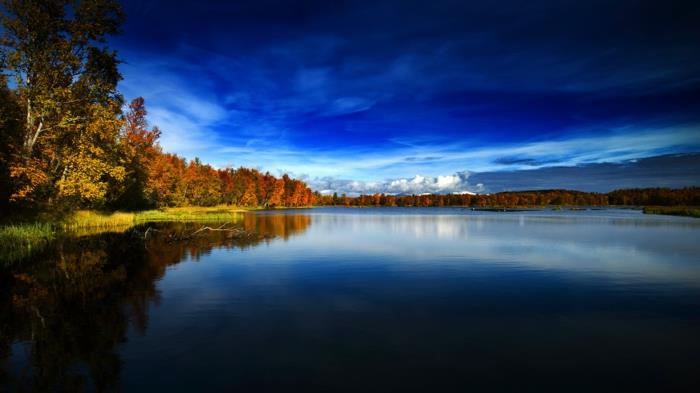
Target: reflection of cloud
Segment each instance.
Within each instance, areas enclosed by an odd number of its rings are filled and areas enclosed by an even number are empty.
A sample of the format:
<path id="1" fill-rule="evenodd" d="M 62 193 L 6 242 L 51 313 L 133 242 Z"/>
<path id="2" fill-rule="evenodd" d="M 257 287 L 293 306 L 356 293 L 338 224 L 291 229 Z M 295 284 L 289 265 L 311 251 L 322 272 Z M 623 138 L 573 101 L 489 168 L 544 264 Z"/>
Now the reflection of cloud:
<path id="1" fill-rule="evenodd" d="M 372 208 L 356 213 L 324 212 L 312 213 L 314 225 L 307 236 L 299 238 L 297 247 L 315 249 L 324 256 L 329 248 L 336 256 L 352 255 L 357 262 L 370 260 L 385 261 L 397 269 L 406 270 L 410 265 L 433 264 L 446 264 L 467 269 L 476 264 L 510 265 L 525 269 L 555 271 L 567 274 L 599 276 L 622 282 L 671 282 L 684 285 L 700 286 L 700 265 L 688 263 L 694 254 L 694 239 L 700 226 L 700 222 L 684 218 L 643 216 L 640 212 L 614 212 L 584 213 L 579 216 L 550 212 L 530 213 L 517 215 L 460 213 L 456 210 L 391 209 L 388 214 L 386 208 L 374 214 Z"/>

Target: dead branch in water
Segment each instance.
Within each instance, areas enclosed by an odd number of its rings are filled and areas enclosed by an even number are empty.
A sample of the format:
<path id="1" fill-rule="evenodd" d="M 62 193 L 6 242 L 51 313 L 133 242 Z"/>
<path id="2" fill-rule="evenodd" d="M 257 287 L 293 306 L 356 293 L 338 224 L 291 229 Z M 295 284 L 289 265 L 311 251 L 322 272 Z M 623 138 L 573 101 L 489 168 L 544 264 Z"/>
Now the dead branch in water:
<path id="1" fill-rule="evenodd" d="M 156 232 L 160 231 L 156 229 L 150 226 L 149 226 L 144 233 L 143 237 L 145 241 L 147 239 L 149 232 L 154 231 L 152 232 Z"/>
<path id="2" fill-rule="evenodd" d="M 190 234 L 189 237 L 191 237 L 196 234 L 206 230 L 207 231 L 218 231 L 231 232 L 242 231 L 244 230 L 236 229 L 227 229 L 223 228 L 229 223 L 225 223 L 223 224 L 217 228 L 213 228 L 206 226 L 204 226 Z"/>
<path id="3" fill-rule="evenodd" d="M 230 223 L 225 223 L 218 227 L 203 226 L 191 233 L 178 236 L 173 234 L 170 235 L 168 241 L 177 241 L 188 240 L 193 238 L 205 232 L 222 232 L 226 233 L 228 238 L 238 238 L 238 239 L 255 237 L 260 238 L 266 238 L 267 236 L 260 235 L 256 233 L 250 232 L 240 228 L 225 228 Z"/>
<path id="4" fill-rule="evenodd" d="M 190 240 L 203 234 L 209 232 L 220 232 L 225 233 L 226 238 L 233 239 L 248 239 L 255 238 L 259 239 L 272 238 L 275 236 L 263 235 L 240 228 L 230 228 L 226 227 L 231 223 L 224 223 L 217 227 L 203 226 L 190 233 L 183 233 L 179 234 L 175 233 L 169 233 L 165 230 L 165 240 L 169 242 L 183 241 Z M 163 232 L 150 226 L 143 232 L 136 230 L 132 231 L 133 235 L 139 237 L 145 241 L 149 239 L 149 234 L 151 238 L 154 232 Z"/>

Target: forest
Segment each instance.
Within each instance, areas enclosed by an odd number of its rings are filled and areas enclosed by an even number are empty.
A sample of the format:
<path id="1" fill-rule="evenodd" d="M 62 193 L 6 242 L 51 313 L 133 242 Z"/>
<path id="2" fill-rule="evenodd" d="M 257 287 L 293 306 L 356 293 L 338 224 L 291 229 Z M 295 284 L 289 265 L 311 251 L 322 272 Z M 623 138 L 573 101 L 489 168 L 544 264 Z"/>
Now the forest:
<path id="1" fill-rule="evenodd" d="M 534 207 L 557 206 L 700 206 L 700 187 L 688 187 L 680 189 L 658 188 L 625 189 L 617 190 L 607 193 L 595 193 L 567 190 L 540 190 L 505 192 L 490 194 L 455 194 L 393 195 L 378 194 L 355 197 L 332 195 L 317 196 L 316 204 L 321 205 L 369 206 L 435 207 L 450 206 L 487 207 Z"/>
<path id="2" fill-rule="evenodd" d="M 305 206 L 313 203 L 312 191 L 305 184 L 286 175 L 278 177 L 249 168 L 232 168 L 216 169 L 196 159 L 190 160 L 163 151 L 158 142 L 161 130 L 149 126 L 144 98 L 135 98 L 127 105 L 117 86 L 122 77 L 117 66 L 123 61 L 107 45 L 107 37 L 118 32 L 125 17 L 119 4 L 112 0 L 79 1 L 61 0 L 23 1 L 7 0 L 2 2 L 1 24 L 4 33 L 0 49 L 0 211 L 99 209 L 132 210 L 171 206 L 229 204 L 243 206 Z"/>

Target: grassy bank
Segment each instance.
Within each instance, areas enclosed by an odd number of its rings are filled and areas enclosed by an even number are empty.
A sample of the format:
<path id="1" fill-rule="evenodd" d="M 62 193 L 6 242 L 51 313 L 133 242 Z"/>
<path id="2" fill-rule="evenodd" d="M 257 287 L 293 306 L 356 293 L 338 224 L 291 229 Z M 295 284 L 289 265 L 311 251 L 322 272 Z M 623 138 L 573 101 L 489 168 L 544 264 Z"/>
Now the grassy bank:
<path id="1" fill-rule="evenodd" d="M 646 214 L 656 214 L 669 215 L 686 216 L 691 217 L 700 218 L 700 206 L 648 206 L 643 208 L 643 212 Z"/>
<path id="2" fill-rule="evenodd" d="M 108 232 L 122 232 L 136 225 L 151 222 L 220 222 L 235 221 L 240 218 L 243 212 L 254 209 L 248 208 L 234 208 L 226 206 L 217 207 L 193 207 L 169 208 L 137 212 L 102 212 L 86 210 L 74 212 L 68 215 L 57 218 L 53 215 L 49 214 L 40 215 L 30 221 L 0 224 L 0 263 L 16 260 L 40 250 L 60 235 L 91 235 Z"/>
<path id="3" fill-rule="evenodd" d="M 0 226 L 0 264 L 21 258 L 30 254 L 35 251 L 40 250 L 56 237 L 56 232 L 52 225 L 44 223 L 33 223 L 27 224 L 8 225 Z"/>
<path id="4" fill-rule="evenodd" d="M 78 211 L 65 218 L 57 223 L 60 228 L 66 230 L 72 230 L 88 228 L 117 228 L 151 222 L 189 222 L 196 221 L 219 222 L 234 220 L 236 216 L 250 209 L 231 208 L 221 207 L 183 207 L 181 208 L 169 208 L 157 210 L 152 210 L 136 212 L 122 212 L 104 213 L 93 211 Z"/>
<path id="5" fill-rule="evenodd" d="M 246 211 L 255 210 L 251 208 L 210 207 L 184 207 L 180 208 L 171 208 L 160 210 L 152 210 L 135 213 L 134 220 L 137 223 L 154 222 L 191 222 L 196 221 L 223 222 L 232 220 Z"/>

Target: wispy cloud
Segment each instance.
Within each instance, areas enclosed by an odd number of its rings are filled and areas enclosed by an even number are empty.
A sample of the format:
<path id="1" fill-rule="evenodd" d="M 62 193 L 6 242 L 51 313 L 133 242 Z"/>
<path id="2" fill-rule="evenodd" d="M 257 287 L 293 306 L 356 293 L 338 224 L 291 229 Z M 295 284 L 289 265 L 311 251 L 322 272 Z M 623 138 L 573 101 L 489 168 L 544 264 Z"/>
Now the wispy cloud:
<path id="1" fill-rule="evenodd" d="M 246 165 L 274 172 L 305 174 L 311 179 L 347 179 L 334 186 L 319 184 L 317 189 L 447 192 L 471 189 L 478 184 L 466 171 L 484 173 L 586 166 L 603 163 L 621 163 L 657 155 L 700 151 L 700 116 L 697 112 L 700 64 L 694 14 L 683 16 L 651 1 L 631 16 L 625 3 L 505 4 L 445 2 L 382 2 L 371 5 L 299 2 L 292 13 L 270 9 L 266 2 L 206 2 L 185 12 L 157 3 L 126 2 L 129 28 L 119 46 L 126 61 L 122 89 L 128 98 L 145 96 L 152 123 L 161 127 L 163 148 L 190 158 L 197 156 L 217 167 Z M 623 27 L 617 22 L 623 18 L 631 23 Z M 591 30 L 589 20 L 596 20 L 597 29 Z M 159 9 L 159 17 L 154 19 L 151 9 Z"/>
<path id="2" fill-rule="evenodd" d="M 700 123 L 662 125 L 646 124 L 617 125 L 602 129 L 573 129 L 556 137 L 526 142 L 483 142 L 417 134 L 389 137 L 380 149 L 376 147 L 380 139 L 364 145 L 321 144 L 313 145 L 295 143 L 293 124 L 288 119 L 305 111 L 316 111 L 320 117 L 355 113 L 367 110 L 376 105 L 375 101 L 359 97 L 340 97 L 327 102 L 322 100 L 330 97 L 326 71 L 300 71 L 295 88 L 318 88 L 320 98 L 309 96 L 296 103 L 284 98 L 279 105 L 267 103 L 258 108 L 258 98 L 245 92 L 217 94 L 212 90 L 218 76 L 209 74 L 210 69 L 169 59 L 126 65 L 124 72 L 127 77 L 122 87 L 129 99 L 140 94 L 146 96 L 150 122 L 164 130 L 161 142 L 165 149 L 190 158 L 197 156 L 219 167 L 244 165 L 275 173 L 288 172 L 307 175 L 314 189 L 321 191 L 336 191 L 354 194 L 375 192 L 404 193 L 483 191 L 490 187 L 486 182 L 469 182 L 469 172 L 494 172 L 545 168 L 555 166 L 578 166 L 599 163 L 617 163 L 661 154 L 700 151 Z M 282 113 L 281 118 L 269 114 Z M 189 78 L 182 77 L 185 70 Z"/>
<path id="3" fill-rule="evenodd" d="M 379 151 L 367 148 L 317 149 L 265 146 L 258 149 L 253 146 L 232 146 L 219 148 L 212 152 L 223 160 L 228 156 L 231 164 L 239 163 L 248 164 L 256 162 L 263 167 L 272 170 L 284 168 L 291 172 L 308 174 L 312 176 L 328 176 L 355 177 L 359 180 L 377 181 L 389 177 L 403 177 L 410 175 L 436 176 L 463 170 L 483 172 L 542 168 L 550 166 L 571 166 L 607 162 L 613 163 L 676 152 L 692 152 L 700 150 L 700 125 L 646 129 L 625 127 L 614 130 L 606 136 L 573 136 L 556 140 L 535 141 L 523 144 L 506 144 L 487 146 L 474 146 L 461 142 L 418 142 L 410 144 L 399 143 Z"/>
<path id="4" fill-rule="evenodd" d="M 142 95 L 146 100 L 149 122 L 159 127 L 163 131 L 160 143 L 166 151 L 175 152 L 190 158 L 206 151 L 219 143 L 220 138 L 214 129 L 220 124 L 228 122 L 228 113 L 223 106 L 219 104 L 216 98 L 206 87 L 208 79 L 195 77 L 202 72 L 192 65 L 169 61 L 154 60 L 142 63 L 137 61 L 123 66 L 125 78 L 120 87 L 128 100 Z M 190 79 L 184 78 L 186 74 Z"/>

